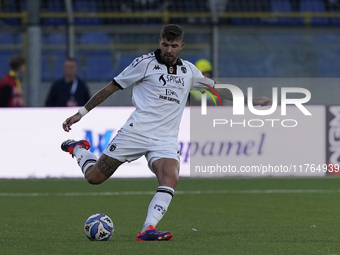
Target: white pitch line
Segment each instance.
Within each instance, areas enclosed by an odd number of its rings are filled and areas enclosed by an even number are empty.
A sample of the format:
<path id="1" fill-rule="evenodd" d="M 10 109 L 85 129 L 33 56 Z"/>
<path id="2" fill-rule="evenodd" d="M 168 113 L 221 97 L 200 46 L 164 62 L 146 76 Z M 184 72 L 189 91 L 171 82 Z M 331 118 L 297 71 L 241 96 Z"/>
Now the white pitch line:
<path id="1" fill-rule="evenodd" d="M 328 193 L 326 194 L 333 193 L 340 193 L 340 190 L 333 190 L 311 189 L 304 189 L 284 190 L 280 190 L 273 189 L 269 190 L 219 190 L 185 191 L 176 191 L 174 195 L 188 195 L 211 194 L 297 194 Z M 156 191 L 123 191 L 119 192 L 81 192 L 49 193 L 0 193 L 0 197 L 44 197 L 48 196 L 63 197 L 68 197 L 91 196 L 115 196 L 138 195 L 154 195 Z"/>

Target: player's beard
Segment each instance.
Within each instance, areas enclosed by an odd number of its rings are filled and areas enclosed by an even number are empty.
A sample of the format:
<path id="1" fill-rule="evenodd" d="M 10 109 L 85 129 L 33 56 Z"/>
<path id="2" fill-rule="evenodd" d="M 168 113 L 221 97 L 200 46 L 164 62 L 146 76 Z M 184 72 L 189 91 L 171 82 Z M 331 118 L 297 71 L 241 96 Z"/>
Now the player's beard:
<path id="1" fill-rule="evenodd" d="M 173 55 L 169 55 L 165 54 L 163 56 L 163 61 L 169 65 L 171 65 L 175 64 L 175 60 L 178 58 Z"/>

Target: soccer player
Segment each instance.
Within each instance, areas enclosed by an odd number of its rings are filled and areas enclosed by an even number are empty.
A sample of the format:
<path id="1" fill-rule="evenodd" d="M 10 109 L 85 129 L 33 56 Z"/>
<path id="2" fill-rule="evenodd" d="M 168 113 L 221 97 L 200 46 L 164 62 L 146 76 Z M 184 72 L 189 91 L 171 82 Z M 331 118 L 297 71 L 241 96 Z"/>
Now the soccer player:
<path id="1" fill-rule="evenodd" d="M 78 141 L 67 140 L 61 144 L 62 151 L 68 152 L 75 157 L 89 184 L 100 184 L 109 178 L 121 164 L 135 160 L 144 155 L 147 160 L 150 170 L 154 172 L 158 179 L 159 185 L 157 191 L 149 205 L 146 220 L 141 230 L 137 236 L 137 241 L 171 240 L 172 233 L 159 231 L 155 228 L 166 212 L 174 194 L 177 185 L 180 166 L 177 143 L 180 121 L 190 89 L 194 86 L 192 78 L 205 78 L 199 70 L 193 64 L 178 57 L 184 46 L 183 39 L 183 32 L 180 26 L 171 24 L 163 27 L 160 33 L 159 45 L 160 49 L 137 58 L 105 87 L 98 92 L 75 114 L 67 119 L 63 124 L 63 129 L 67 132 L 71 131 L 71 126 L 81 120 L 86 114 L 105 100 L 113 93 L 128 86 L 133 85 L 133 103 L 136 108 L 125 124 L 109 144 L 98 160 L 93 153 L 88 151 L 91 145 L 85 140 Z M 227 89 L 217 89 L 219 95 L 232 101 L 232 93 Z M 266 97 L 253 99 L 254 105 L 268 105 L 271 100 Z M 214 87 L 214 82 L 206 77 L 205 82 Z"/>

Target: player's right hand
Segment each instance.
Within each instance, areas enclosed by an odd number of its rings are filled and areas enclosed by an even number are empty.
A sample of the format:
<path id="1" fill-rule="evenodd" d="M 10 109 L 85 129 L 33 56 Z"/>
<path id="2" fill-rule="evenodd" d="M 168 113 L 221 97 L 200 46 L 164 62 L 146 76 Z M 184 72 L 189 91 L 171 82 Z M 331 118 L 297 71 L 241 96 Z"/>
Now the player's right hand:
<path id="1" fill-rule="evenodd" d="M 79 113 L 77 113 L 72 116 L 68 118 L 62 123 L 62 128 L 63 126 L 64 131 L 69 132 L 71 130 L 71 126 L 79 121 L 82 117 Z"/>

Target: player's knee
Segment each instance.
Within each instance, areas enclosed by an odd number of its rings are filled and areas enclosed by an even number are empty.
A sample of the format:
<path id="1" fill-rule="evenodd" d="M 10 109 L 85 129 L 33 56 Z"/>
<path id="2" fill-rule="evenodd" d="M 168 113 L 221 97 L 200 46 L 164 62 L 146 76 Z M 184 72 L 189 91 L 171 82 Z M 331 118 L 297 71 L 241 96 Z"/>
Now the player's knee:
<path id="1" fill-rule="evenodd" d="M 168 186 L 174 188 L 177 186 L 178 182 L 179 178 L 178 180 L 178 175 L 174 175 L 176 174 L 172 175 L 165 175 L 163 179 L 162 179 L 160 183 L 162 187 L 163 186 Z"/>
<path id="2" fill-rule="evenodd" d="M 90 177 L 91 178 L 87 178 L 88 183 L 92 185 L 97 185 L 101 183 L 102 182 L 98 181 L 98 179 Z"/>
<path id="3" fill-rule="evenodd" d="M 177 186 L 179 179 L 179 171 L 180 170 L 176 169 L 173 171 L 172 172 L 170 176 L 170 180 L 173 188 L 175 188 Z"/>
<path id="4" fill-rule="evenodd" d="M 177 185 L 179 180 L 178 175 L 176 175 L 171 178 L 172 186 L 174 189 Z"/>
<path id="5" fill-rule="evenodd" d="M 103 180 L 97 176 L 95 175 L 89 175 L 87 176 L 86 177 L 86 178 L 89 184 L 93 185 L 97 185 L 102 183 L 104 180 Z"/>

